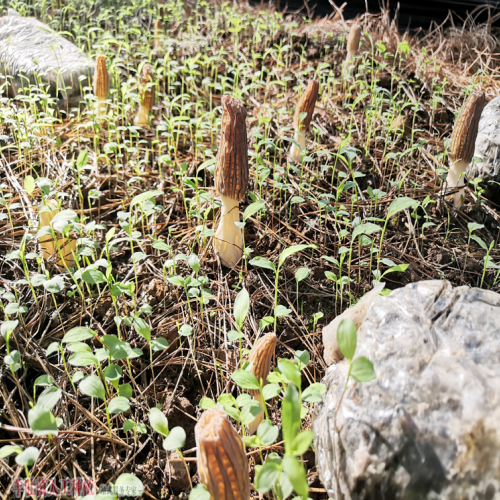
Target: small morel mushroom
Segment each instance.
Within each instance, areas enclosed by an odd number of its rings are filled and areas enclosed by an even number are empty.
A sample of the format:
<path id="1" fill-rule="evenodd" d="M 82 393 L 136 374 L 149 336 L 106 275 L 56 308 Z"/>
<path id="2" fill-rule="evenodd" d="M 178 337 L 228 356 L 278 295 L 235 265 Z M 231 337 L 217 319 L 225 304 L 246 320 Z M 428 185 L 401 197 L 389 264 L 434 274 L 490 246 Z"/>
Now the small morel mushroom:
<path id="1" fill-rule="evenodd" d="M 63 237 L 57 239 L 57 245 L 54 238 L 50 233 L 39 238 L 40 246 L 43 258 L 48 261 L 56 264 L 59 268 L 74 267 L 75 264 L 73 254 L 76 250 L 76 239 L 71 238 L 69 243 L 68 239 Z M 47 227 L 52 227 L 52 221 L 56 215 L 60 212 L 54 200 L 48 200 L 45 204 L 40 207 L 40 228 Z M 60 248 L 61 253 L 58 252 Z"/>
<path id="2" fill-rule="evenodd" d="M 154 26 L 154 30 L 153 47 L 154 48 L 156 49 L 160 47 L 160 40 L 162 29 L 161 22 L 158 18 L 155 22 Z"/>
<path id="3" fill-rule="evenodd" d="M 215 166 L 215 182 L 216 192 L 220 195 L 222 203 L 221 218 L 214 240 L 214 246 L 221 259 L 222 263 L 229 267 L 234 267 L 243 255 L 243 242 L 241 229 L 234 224 L 239 221 L 239 202 L 243 197 L 247 189 L 249 175 L 246 121 L 246 111 L 241 100 L 225 95 L 221 99 L 223 109 L 221 138 Z"/>
<path id="4" fill-rule="evenodd" d="M 195 427 L 195 434 L 197 454 L 197 462 L 200 479 L 210 493 L 211 500 L 250 500 L 250 484 L 248 470 L 248 462 L 242 440 L 232 425 L 223 409 L 219 407 L 214 407 L 204 412 Z"/>
<path id="5" fill-rule="evenodd" d="M 361 35 L 362 28 L 358 23 L 354 23 L 351 27 L 347 43 L 347 54 L 346 59 L 344 65 L 344 71 L 347 77 L 350 77 L 349 69 L 351 62 L 354 58 L 357 53 L 359 46 Z"/>
<path id="6" fill-rule="evenodd" d="M 98 104 L 98 108 L 103 108 L 109 91 L 109 85 L 108 74 L 106 64 L 106 58 L 103 54 L 99 54 L 96 58 L 94 77 L 93 86 L 94 84 L 94 93 L 97 98 Z"/>
<path id="7" fill-rule="evenodd" d="M 301 152 L 306 148 L 306 133 L 308 132 L 312 118 L 316 101 L 318 96 L 319 85 L 318 81 L 312 80 L 309 83 L 304 93 L 300 99 L 297 105 L 294 116 L 294 122 L 295 134 L 294 138 L 300 147 L 293 144 L 290 153 L 291 158 L 296 161 L 300 161 L 301 157 Z"/>
<path id="8" fill-rule="evenodd" d="M 451 139 L 451 146 L 449 152 L 451 166 L 448 172 L 447 182 L 448 188 L 454 188 L 464 186 L 464 180 L 462 174 L 464 174 L 473 157 L 479 122 L 485 102 L 485 92 L 481 90 L 471 94 L 467 99 L 463 106 L 454 126 Z M 454 195 L 454 207 L 459 209 L 464 190 L 462 189 Z"/>
<path id="9" fill-rule="evenodd" d="M 147 126 L 149 122 L 149 114 L 154 104 L 155 96 L 154 89 L 151 84 L 153 81 L 153 73 L 149 65 L 145 64 L 142 70 L 139 88 L 140 103 L 138 112 L 134 119 L 134 124 L 143 127 Z"/>
<path id="10" fill-rule="evenodd" d="M 249 356 L 249 360 L 252 365 L 251 371 L 256 377 L 258 381 L 266 385 L 268 376 L 270 369 L 270 364 L 275 352 L 276 343 L 277 341 L 276 334 L 272 332 L 259 339 L 252 349 Z M 251 423 L 248 427 L 248 431 L 249 435 L 253 435 L 264 418 L 264 403 L 261 397 L 260 391 L 254 390 L 250 390 L 250 393 L 256 401 L 258 401 L 261 407 L 261 411 Z"/>

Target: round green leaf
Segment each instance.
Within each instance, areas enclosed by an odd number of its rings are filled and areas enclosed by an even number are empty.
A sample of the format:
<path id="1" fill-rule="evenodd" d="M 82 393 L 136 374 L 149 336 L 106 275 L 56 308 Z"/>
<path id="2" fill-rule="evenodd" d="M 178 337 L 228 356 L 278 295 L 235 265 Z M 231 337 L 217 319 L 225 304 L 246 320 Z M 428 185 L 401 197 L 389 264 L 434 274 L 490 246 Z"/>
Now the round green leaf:
<path id="1" fill-rule="evenodd" d="M 259 390 L 260 387 L 256 377 L 252 373 L 242 370 L 236 370 L 231 376 L 232 380 L 240 387 L 244 389 L 251 390 Z"/>
<path id="2" fill-rule="evenodd" d="M 195 486 L 191 491 L 189 496 L 189 500 L 210 500 L 211 498 L 210 494 L 204 485 L 200 483 Z"/>
<path id="3" fill-rule="evenodd" d="M 152 428 L 164 437 L 167 437 L 169 433 L 168 421 L 166 417 L 162 411 L 157 408 L 152 408 L 148 415 L 150 424 Z"/>
<path id="4" fill-rule="evenodd" d="M 184 446 L 186 439 L 186 433 L 182 427 L 174 427 L 170 432 L 168 436 L 164 439 L 163 444 L 163 448 L 167 451 L 172 451 L 176 449 L 181 448 Z"/>
<path id="5" fill-rule="evenodd" d="M 39 450 L 34 447 L 27 447 L 23 452 L 16 456 L 15 460 L 18 465 L 31 467 L 35 463 L 37 459 L 39 454 Z"/>
<path id="6" fill-rule="evenodd" d="M 120 497 L 121 496 L 133 497 L 142 496 L 144 491 L 144 487 L 140 479 L 135 476 L 135 475 L 127 473 L 122 473 L 117 479 L 114 486 L 115 494 Z"/>
<path id="7" fill-rule="evenodd" d="M 84 394 L 88 396 L 97 398 L 105 401 L 105 392 L 104 387 L 100 379 L 95 375 L 89 375 L 82 380 L 79 385 L 80 391 Z"/>
<path id="8" fill-rule="evenodd" d="M 356 381 L 361 382 L 368 382 L 374 380 L 376 377 L 372 362 L 368 358 L 364 357 L 360 357 L 355 359 L 352 363 L 351 374 Z"/>
<path id="9" fill-rule="evenodd" d="M 76 327 L 67 332 L 63 338 L 61 343 L 70 343 L 82 341 L 91 338 L 95 337 L 97 335 L 94 331 L 89 328 L 85 327 Z"/>
<path id="10" fill-rule="evenodd" d="M 130 408 L 130 404 L 128 399 L 124 397 L 118 396 L 110 400 L 108 405 L 108 409 L 110 414 L 116 414 L 125 412 L 129 410 Z"/>

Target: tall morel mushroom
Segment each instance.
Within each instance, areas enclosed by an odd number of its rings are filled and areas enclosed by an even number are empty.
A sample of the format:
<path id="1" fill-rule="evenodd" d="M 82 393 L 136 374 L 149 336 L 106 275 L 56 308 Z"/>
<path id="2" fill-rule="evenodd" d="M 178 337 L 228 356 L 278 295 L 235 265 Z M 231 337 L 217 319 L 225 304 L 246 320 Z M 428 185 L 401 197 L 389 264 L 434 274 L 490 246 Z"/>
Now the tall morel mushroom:
<path id="1" fill-rule="evenodd" d="M 258 381 L 266 385 L 267 381 L 267 377 L 270 371 L 270 364 L 273 356 L 274 356 L 277 339 L 276 334 L 272 332 L 259 339 L 252 349 L 249 356 L 249 360 L 252 365 L 251 371 L 256 377 Z M 249 390 L 254 399 L 258 401 L 261 407 L 261 411 L 251 423 L 248 427 L 248 431 L 249 435 L 253 435 L 264 418 L 264 403 L 261 396 L 260 391 L 254 390 Z"/>
<path id="2" fill-rule="evenodd" d="M 99 110 L 103 108 L 109 91 L 109 82 L 107 69 L 106 64 L 106 56 L 102 54 L 98 54 L 96 58 L 94 77 L 93 85 L 94 87 L 94 93 L 97 98 L 98 106 Z"/>
<path id="3" fill-rule="evenodd" d="M 349 69 L 351 62 L 354 58 L 357 53 L 359 46 L 361 35 L 362 29 L 360 25 L 355 22 L 351 27 L 347 43 L 347 54 L 346 59 L 344 65 L 344 71 L 346 74 L 346 76 L 349 76 Z"/>
<path id="4" fill-rule="evenodd" d="M 250 500 L 250 485 L 248 469 L 248 462 L 242 440 L 232 425 L 223 409 L 219 407 L 214 407 L 204 412 L 195 427 L 195 433 L 198 471 L 202 482 L 209 492 L 212 500 Z"/>
<path id="5" fill-rule="evenodd" d="M 309 83 L 304 93 L 300 99 L 297 105 L 294 116 L 294 122 L 295 134 L 294 138 L 300 147 L 293 143 L 290 153 L 291 158 L 296 161 L 300 161 L 301 157 L 301 152 L 306 148 L 306 135 L 309 129 L 313 114 L 315 105 L 318 95 L 319 85 L 318 81 L 312 80 Z"/>
<path id="6" fill-rule="evenodd" d="M 249 175 L 246 121 L 246 111 L 242 102 L 225 94 L 222 98 L 222 127 L 220 145 L 216 159 L 215 172 L 215 182 L 216 192 L 220 195 L 222 203 L 221 217 L 219 225 L 215 235 L 214 246 L 220 257 L 223 264 L 229 267 L 234 267 L 243 255 L 243 242 L 241 229 L 234 224 L 239 221 L 239 202 L 245 195 L 247 188 Z"/>
<path id="7" fill-rule="evenodd" d="M 463 106 L 454 126 L 451 139 L 451 146 L 449 152 L 451 166 L 448 172 L 447 182 L 448 188 L 454 188 L 464 186 L 464 179 L 462 174 L 464 174 L 473 157 L 479 122 L 480 118 L 485 102 L 485 95 L 484 91 L 480 90 L 471 94 L 467 99 Z M 454 195 L 454 207 L 459 208 L 461 204 L 461 200 L 464 190 L 462 189 Z"/>
<path id="8" fill-rule="evenodd" d="M 143 67 L 139 87 L 139 93 L 140 99 L 138 112 L 134 119 L 134 124 L 143 127 L 147 126 L 149 122 L 149 114 L 154 104 L 155 94 L 153 86 L 151 85 L 153 81 L 153 73 L 149 65 L 145 64 Z"/>

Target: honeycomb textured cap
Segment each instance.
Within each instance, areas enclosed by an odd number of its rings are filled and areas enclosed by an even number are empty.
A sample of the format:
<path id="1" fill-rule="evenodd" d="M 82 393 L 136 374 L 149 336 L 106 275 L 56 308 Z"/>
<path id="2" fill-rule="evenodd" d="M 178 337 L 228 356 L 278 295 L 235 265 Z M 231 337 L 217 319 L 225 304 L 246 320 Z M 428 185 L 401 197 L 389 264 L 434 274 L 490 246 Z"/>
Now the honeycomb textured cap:
<path id="1" fill-rule="evenodd" d="M 249 356 L 249 360 L 252 364 L 252 372 L 256 377 L 258 381 L 263 380 L 264 386 L 267 382 L 267 377 L 270 371 L 270 364 L 275 351 L 277 339 L 275 332 L 272 332 L 259 339 L 252 349 Z M 255 396 L 255 395 L 259 394 L 259 391 L 251 390 L 250 393 Z"/>
<path id="2" fill-rule="evenodd" d="M 218 193 L 234 200 L 240 201 L 244 196 L 247 190 L 249 174 L 246 120 L 246 111 L 241 100 L 232 97 L 225 94 L 222 98 L 222 126 L 220 144 L 216 159 L 215 172 L 215 186 Z"/>
<path id="3" fill-rule="evenodd" d="M 154 82 L 154 75 L 152 70 L 149 64 L 144 64 L 141 74 L 140 83 L 140 93 L 141 105 L 149 111 L 147 112 L 151 111 L 155 101 L 155 95 L 154 88 L 150 86 L 148 88 L 147 84 Z"/>
<path id="4" fill-rule="evenodd" d="M 223 409 L 219 407 L 215 407 L 204 412 L 195 428 L 198 470 L 201 480 L 209 492 L 212 500 L 250 500 L 250 485 L 248 469 L 248 462 L 242 440 L 232 425 Z"/>
<path id="5" fill-rule="evenodd" d="M 348 52 L 352 52 L 356 53 L 358 50 L 361 36 L 362 28 L 358 23 L 354 23 L 351 27 L 347 43 L 347 48 Z"/>
<path id="6" fill-rule="evenodd" d="M 108 93 L 109 87 L 108 74 L 106 64 L 106 58 L 103 54 L 99 54 L 96 58 L 95 70 L 94 75 L 94 92 L 97 98 L 101 100 L 105 100 Z"/>
<path id="7" fill-rule="evenodd" d="M 474 92 L 467 98 L 455 123 L 452 134 L 451 141 L 451 145 L 449 153 L 450 157 L 453 162 L 462 161 L 469 163 L 472 159 L 475 147 L 475 143 L 478 131 L 479 122 L 483 108 L 485 104 L 485 94 L 483 90 L 479 90 Z"/>
<path id="8" fill-rule="evenodd" d="M 294 126 L 302 131 L 306 131 L 309 129 L 318 95 L 319 87 L 319 81 L 313 80 L 309 82 L 309 83 L 304 93 L 301 97 L 297 105 L 294 116 Z M 301 113 L 307 113 L 306 117 L 301 122 L 300 117 Z"/>

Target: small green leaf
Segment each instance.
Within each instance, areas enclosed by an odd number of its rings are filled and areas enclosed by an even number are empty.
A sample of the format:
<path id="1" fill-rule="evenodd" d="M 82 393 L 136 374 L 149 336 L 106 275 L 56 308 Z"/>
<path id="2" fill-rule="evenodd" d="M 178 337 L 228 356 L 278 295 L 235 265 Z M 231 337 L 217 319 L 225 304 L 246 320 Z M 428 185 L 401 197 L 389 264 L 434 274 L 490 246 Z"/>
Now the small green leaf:
<path id="1" fill-rule="evenodd" d="M 144 491 L 144 487 L 141 480 L 134 475 L 127 473 L 122 473 L 117 479 L 114 486 L 114 490 L 115 494 L 119 497 L 123 496 L 132 497 L 142 496 Z"/>
<path id="2" fill-rule="evenodd" d="M 157 408 L 152 408 L 148 415 L 150 424 L 152 428 L 164 437 L 167 437 L 169 433 L 168 421 L 166 417 L 162 411 Z"/>
<path id="3" fill-rule="evenodd" d="M 94 331 L 89 328 L 83 327 L 76 327 L 67 332 L 62 339 L 62 343 L 70 343 L 82 341 L 91 338 L 98 336 Z"/>
<path id="4" fill-rule="evenodd" d="M 342 320 L 338 328 L 337 333 L 337 340 L 339 348 L 344 357 L 351 361 L 353 358 L 356 350 L 357 340 L 356 326 L 352 320 L 348 318 Z"/>
<path id="5" fill-rule="evenodd" d="M 315 434 L 313 430 L 307 430 L 298 434 L 295 438 L 292 443 L 292 448 L 294 456 L 299 456 L 305 453 L 309 448 L 314 438 Z"/>
<path id="6" fill-rule="evenodd" d="M 278 362 L 278 369 L 282 374 L 289 382 L 293 384 L 299 389 L 301 388 L 301 375 L 299 370 L 297 366 L 291 361 L 287 359 L 280 359 Z"/>
<path id="7" fill-rule="evenodd" d="M 211 399 L 206 397 L 202 397 L 198 405 L 199 407 L 200 408 L 206 410 L 214 407 L 218 405 Z"/>
<path id="8" fill-rule="evenodd" d="M 242 328 L 249 309 L 250 303 L 249 295 L 247 290 L 244 287 L 238 294 L 235 300 L 234 305 L 234 315 L 236 324 L 240 332 Z"/>
<path id="9" fill-rule="evenodd" d="M 318 247 L 315 245 L 308 245 L 303 244 L 299 245 L 295 245 L 288 248 L 282 251 L 279 258 L 278 267 L 282 267 L 281 266 L 288 257 L 292 255 L 305 249 L 310 248 L 316 249 Z"/>
<path id="10" fill-rule="evenodd" d="M 133 391 L 132 386 L 128 383 L 124 383 L 119 386 L 118 391 L 118 395 L 125 398 L 129 399 L 133 396 Z"/>
<path id="11" fill-rule="evenodd" d="M 260 387 L 256 377 L 251 373 L 244 370 L 237 370 L 231 375 L 231 379 L 240 387 L 244 389 L 251 390 L 259 390 Z"/>
<path id="12" fill-rule="evenodd" d="M 165 338 L 161 337 L 157 337 L 157 338 L 151 341 L 151 346 L 153 351 L 161 351 L 169 348 L 169 344 L 167 340 Z"/>
<path id="13" fill-rule="evenodd" d="M 298 390 L 292 383 L 287 387 L 282 404 L 282 423 L 283 439 L 285 443 L 285 450 L 287 454 L 293 453 L 292 446 L 293 441 L 299 430 L 300 426 L 300 398 Z"/>
<path id="14" fill-rule="evenodd" d="M 107 282 L 106 278 L 102 272 L 98 270 L 88 270 L 82 273 L 82 280 L 91 285 L 95 285 Z"/>
<path id="15" fill-rule="evenodd" d="M 177 426 L 173 428 L 163 442 L 163 448 L 167 451 L 172 451 L 183 447 L 185 443 L 186 439 L 186 433 L 182 427 Z"/>
<path id="16" fill-rule="evenodd" d="M 31 467 L 35 463 L 37 459 L 39 454 L 39 450 L 33 446 L 26 448 L 23 452 L 16 456 L 15 460 L 18 465 Z"/>
<path id="17" fill-rule="evenodd" d="M 389 218 L 399 212 L 407 209 L 417 204 L 418 202 L 408 197 L 402 197 L 394 200 L 390 205 L 388 211 L 387 217 Z"/>
<path id="18" fill-rule="evenodd" d="M 361 382 L 368 382 L 374 380 L 376 377 L 372 362 L 365 357 L 360 357 L 355 359 L 352 363 L 351 374 L 356 381 Z"/>
<path id="19" fill-rule="evenodd" d="M 245 222 L 248 218 L 253 216 L 256 213 L 261 210 L 265 209 L 265 203 L 262 201 L 256 201 L 258 202 L 254 202 L 248 206 L 245 210 L 243 214 L 243 221 Z"/>
<path id="20" fill-rule="evenodd" d="M 263 389 L 262 393 L 265 401 L 266 401 L 273 398 L 278 396 L 281 392 L 281 387 L 277 384 L 272 383 L 264 386 Z"/>
<path id="21" fill-rule="evenodd" d="M 79 385 L 80 391 L 84 394 L 88 396 L 97 398 L 105 401 L 105 392 L 104 387 L 100 379 L 95 375 L 89 375 L 81 381 Z"/>
<path id="22" fill-rule="evenodd" d="M 303 351 L 297 350 L 294 355 L 294 359 L 300 371 L 301 371 L 307 366 L 310 361 L 310 354 L 307 350 Z"/>
<path id="23" fill-rule="evenodd" d="M 278 463 L 271 461 L 268 459 L 265 463 L 256 474 L 255 485 L 256 490 L 260 493 L 266 493 L 272 489 L 275 485 L 280 473 L 281 467 Z"/>
<path id="24" fill-rule="evenodd" d="M 302 396 L 302 400 L 307 402 L 314 403 L 320 403 L 323 399 L 322 395 L 326 392 L 327 389 L 325 385 L 321 383 L 313 383 L 303 391 Z"/>
<path id="25" fill-rule="evenodd" d="M 14 453 L 18 454 L 22 452 L 22 448 L 20 446 L 14 445 L 6 445 L 0 448 L 0 458 L 5 458 Z"/>
<path id="26" fill-rule="evenodd" d="M 259 267 L 260 267 L 272 270 L 275 274 L 276 268 L 274 264 L 270 261 L 264 258 L 260 257 L 256 257 L 249 261 L 249 263 L 254 266 Z"/>
<path id="27" fill-rule="evenodd" d="M 238 340 L 245 337 L 244 336 L 243 333 L 239 332 L 235 330 L 230 330 L 227 335 L 228 336 L 228 340 L 231 342 Z"/>
<path id="28" fill-rule="evenodd" d="M 144 319 L 140 318 L 135 318 L 133 323 L 135 328 L 136 332 L 144 338 L 147 342 L 151 342 L 151 331 L 149 327 L 149 326 Z"/>
<path id="29" fill-rule="evenodd" d="M 273 425 L 271 421 L 267 420 L 263 420 L 259 425 L 257 429 L 257 435 L 261 440 L 262 445 L 268 446 L 274 443 L 278 437 L 279 433 L 279 427 Z"/>
<path id="30" fill-rule="evenodd" d="M 128 399 L 124 397 L 119 396 L 112 398 L 108 405 L 108 409 L 110 414 L 117 414 L 125 412 L 129 410 L 130 408 L 130 404 Z"/>
<path id="31" fill-rule="evenodd" d="M 74 366 L 79 367 L 92 366 L 96 366 L 99 364 L 97 359 L 95 355 L 90 352 L 77 352 L 68 359 L 68 363 Z"/>
<path id="32" fill-rule="evenodd" d="M 277 305 L 276 310 L 276 316 L 279 318 L 287 316 L 291 313 L 291 309 L 289 309 L 282 305 Z"/>
<path id="33" fill-rule="evenodd" d="M 208 500 L 212 499 L 210 494 L 204 485 L 200 483 L 195 486 L 191 491 L 189 496 L 189 500 Z"/>
<path id="34" fill-rule="evenodd" d="M 295 276 L 296 281 L 299 282 L 305 279 L 310 275 L 311 271 L 310 269 L 302 267 L 303 268 L 300 268 L 296 271 Z"/>
<path id="35" fill-rule="evenodd" d="M 285 456 L 283 460 L 283 465 L 284 471 L 295 491 L 297 493 L 304 499 L 308 498 L 309 489 L 307 481 L 306 473 L 303 466 L 299 462 L 296 457 L 292 456 Z"/>
<path id="36" fill-rule="evenodd" d="M 59 401 L 62 395 L 62 390 L 53 386 L 49 386 L 39 395 L 36 406 L 46 409 L 47 411 L 51 411 L 54 407 Z"/>
<path id="37" fill-rule="evenodd" d="M 34 435 L 39 436 L 44 436 L 51 435 L 56 436 L 58 433 L 58 428 L 55 416 L 46 408 L 37 404 L 33 409 L 28 410 L 28 422 L 30 427 L 33 431 Z"/>
<path id="38" fill-rule="evenodd" d="M 24 189 L 28 195 L 32 195 L 36 187 L 36 184 L 34 178 L 30 175 L 28 175 L 24 180 Z"/>

